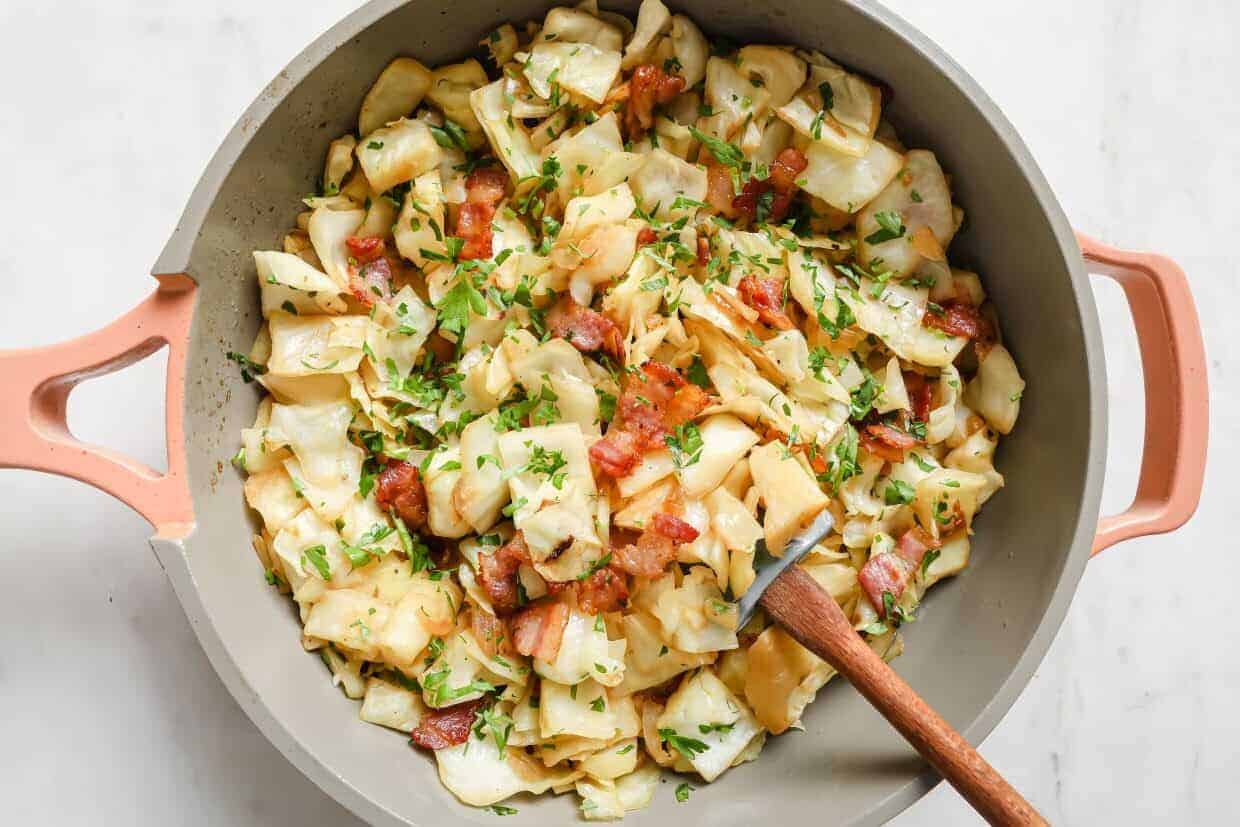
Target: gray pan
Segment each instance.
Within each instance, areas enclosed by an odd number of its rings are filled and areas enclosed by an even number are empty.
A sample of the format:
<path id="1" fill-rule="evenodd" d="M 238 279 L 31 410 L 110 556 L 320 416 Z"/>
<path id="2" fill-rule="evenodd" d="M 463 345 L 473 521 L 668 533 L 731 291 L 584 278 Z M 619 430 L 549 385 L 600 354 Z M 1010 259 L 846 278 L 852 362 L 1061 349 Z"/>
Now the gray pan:
<path id="1" fill-rule="evenodd" d="M 381 69 L 396 55 L 413 55 L 429 66 L 462 58 L 495 23 L 540 17 L 551 4 L 535 2 L 373 0 L 318 39 L 279 74 L 244 114 L 208 167 L 154 270 L 161 286 L 143 305 L 105 329 L 61 346 L 1 354 L 0 464 L 69 475 L 106 489 L 144 513 L 158 529 L 152 546 L 215 669 L 254 723 L 307 776 L 363 819 L 382 826 L 491 822 L 495 816 L 459 805 L 437 780 L 433 760 L 398 734 L 358 723 L 356 706 L 327 681 L 321 661 L 298 646 L 299 624 L 288 600 L 263 584 L 249 543 L 255 526 L 244 504 L 239 476 L 226 466 L 242 428 L 252 425 L 257 399 L 224 354 L 248 350 L 261 321 L 250 250 L 274 248 L 318 178 L 328 140 L 354 128 L 360 100 Z M 928 39 L 878 5 L 858 0 L 687 0 L 673 4 L 713 34 L 741 42 L 793 43 L 819 50 L 887 83 L 896 93 L 885 112 L 908 145 L 932 148 L 953 178 L 956 199 L 972 218 L 951 248 L 955 262 L 978 271 L 1004 322 L 1003 334 L 1029 385 L 1018 429 L 1003 444 L 997 464 L 1008 481 L 979 522 L 968 571 L 933 592 L 894 668 L 974 744 L 988 734 L 1025 686 L 1059 627 L 1091 552 L 1132 536 L 1171 530 L 1189 518 L 1198 500 L 1204 464 L 1207 407 L 1203 345 L 1183 273 L 1165 258 L 1113 250 L 1074 235 L 1047 183 L 1009 123 L 969 76 Z M 837 682 L 826 688 L 804 717 L 806 733 L 773 739 L 760 758 L 693 794 L 693 820 L 720 826 L 757 823 L 876 824 L 891 817 L 929 790 L 938 779 L 851 687 Z M 1086 263 L 1120 280 L 1131 299 L 1146 371 L 1147 439 L 1138 499 L 1127 513 L 1098 523 L 1107 421 L 1105 374 L 1098 324 Z M 167 475 L 73 439 L 64 426 L 64 401 L 76 381 L 132 363 L 164 345 L 169 346 Z M 511 826 L 569 822 L 577 818 L 564 798 L 519 801 Z M 669 792 L 626 820 L 633 825 L 669 824 L 686 816 Z M 633 15 L 637 1 L 611 6 Z"/>

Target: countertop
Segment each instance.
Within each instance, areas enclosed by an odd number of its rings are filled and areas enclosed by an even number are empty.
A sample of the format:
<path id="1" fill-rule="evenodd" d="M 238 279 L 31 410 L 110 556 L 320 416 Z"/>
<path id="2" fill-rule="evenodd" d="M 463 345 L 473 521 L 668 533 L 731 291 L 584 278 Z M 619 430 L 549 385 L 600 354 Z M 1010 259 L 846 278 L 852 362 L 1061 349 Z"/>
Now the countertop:
<path id="1" fill-rule="evenodd" d="M 973 2 L 894 0 L 890 5 L 937 40 L 980 81 L 1022 133 L 1077 227 L 1112 243 L 1166 252 L 1188 272 L 1206 332 L 1212 394 L 1211 457 L 1203 503 L 1194 521 L 1174 535 L 1131 541 L 1091 562 L 1062 630 L 1030 685 L 981 749 L 1055 824 L 1216 824 L 1234 820 L 1233 788 L 1240 773 L 1240 651 L 1229 629 L 1238 567 L 1228 467 L 1240 458 L 1236 331 L 1237 154 L 1240 6 L 1230 0 Z M 211 670 L 147 544 L 148 524 L 120 503 L 80 483 L 32 473 L 0 471 L 0 783 L 10 824 L 357 825 L 353 818 L 295 771 L 247 720 Z M 205 163 L 243 108 L 301 47 L 353 8 L 356 0 L 212 0 L 205 2 L 10 0 L 1 5 L 3 104 L 0 162 L 8 186 L 0 205 L 0 348 L 51 343 L 97 328 L 135 305 L 152 287 L 147 274 Z M 161 467 L 162 357 L 85 385 L 72 396 L 69 419 L 77 434 Z M 1130 317 L 1117 287 L 1098 281 L 1112 412 L 1104 512 L 1119 511 L 1133 493 L 1141 441 L 1142 384 Z M 901 827 L 978 823 L 953 792 L 942 785 L 893 822 Z"/>

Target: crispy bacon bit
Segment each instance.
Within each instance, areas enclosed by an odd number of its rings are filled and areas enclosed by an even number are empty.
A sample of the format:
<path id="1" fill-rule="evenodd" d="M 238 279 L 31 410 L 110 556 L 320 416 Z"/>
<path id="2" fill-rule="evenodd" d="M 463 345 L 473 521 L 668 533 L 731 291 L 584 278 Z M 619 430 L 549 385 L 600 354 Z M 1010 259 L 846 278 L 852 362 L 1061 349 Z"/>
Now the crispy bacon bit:
<path id="1" fill-rule="evenodd" d="M 903 534 L 897 544 L 895 553 L 916 567 L 920 565 L 927 551 L 933 548 L 937 548 L 941 545 L 941 541 L 933 537 L 919 526 L 914 526 Z"/>
<path id="2" fill-rule="evenodd" d="M 759 320 L 768 325 L 781 330 L 791 330 L 796 327 L 784 309 L 784 280 L 779 278 L 764 278 L 753 275 L 747 275 L 738 283 L 738 291 L 742 300 L 750 307 L 757 311 Z"/>
<path id="3" fill-rule="evenodd" d="M 350 256 L 359 263 L 367 263 L 379 258 L 383 254 L 385 246 L 383 239 L 378 237 L 348 237 L 345 242 Z"/>
<path id="4" fill-rule="evenodd" d="M 653 530 L 679 544 L 690 543 L 697 539 L 700 532 L 690 524 L 682 519 L 673 515 L 665 513 L 658 513 L 653 516 L 651 525 Z"/>
<path id="5" fill-rule="evenodd" d="M 546 601 L 527 607 L 513 617 L 510 623 L 514 645 L 518 653 L 545 661 L 552 661 L 558 653 L 569 614 L 568 608 L 564 603 L 556 601 Z"/>
<path id="6" fill-rule="evenodd" d="M 768 178 L 761 180 L 752 177 L 743 185 L 741 193 L 732 200 L 732 208 L 754 221 L 778 223 L 786 218 L 798 189 L 796 182 L 797 176 L 807 168 L 808 162 L 804 154 L 794 148 L 787 148 L 780 153 L 772 164 Z"/>
<path id="7" fill-rule="evenodd" d="M 480 203 L 495 204 L 502 200 L 506 193 L 509 177 L 503 168 L 498 166 L 480 166 L 473 170 L 466 179 L 465 185 L 466 191 L 466 198 L 469 203 Z"/>
<path id="8" fill-rule="evenodd" d="M 411 732 L 411 743 L 427 749 L 438 750 L 464 743 L 469 737 L 478 709 L 487 702 L 487 698 L 480 698 L 475 700 L 439 709 L 428 710 L 422 717 L 418 726 Z"/>
<path id="9" fill-rule="evenodd" d="M 589 450 L 589 456 L 602 472 L 614 478 L 624 477 L 633 472 L 640 461 L 642 452 L 638 437 L 633 434 L 612 426 L 605 437 L 595 442 Z"/>
<path id="10" fill-rule="evenodd" d="M 492 256 L 493 231 L 491 226 L 498 202 L 504 197 L 508 180 L 507 174 L 499 167 L 479 167 L 470 174 L 466 180 L 466 203 L 461 206 L 457 218 L 455 235 L 465 241 L 459 256 L 460 260 L 486 259 Z"/>
<path id="11" fill-rule="evenodd" d="M 578 604 L 582 611 L 588 614 L 617 611 L 626 606 L 629 596 L 629 592 L 624 572 L 616 567 L 609 566 L 600 569 L 578 584 Z"/>
<path id="12" fill-rule="evenodd" d="M 481 608 L 477 608 L 470 614 L 470 629 L 475 639 L 485 654 L 491 656 L 512 650 L 505 621 Z"/>
<path id="13" fill-rule="evenodd" d="M 349 291 L 359 302 L 368 306 L 373 304 L 378 299 L 387 300 L 392 297 L 392 267 L 387 258 L 382 257 L 362 264 L 356 268 L 349 267 Z"/>
<path id="14" fill-rule="evenodd" d="M 623 477 L 633 472 L 644 452 L 664 445 L 664 437 L 672 429 L 692 419 L 709 404 L 709 397 L 700 387 L 690 384 L 673 368 L 653 360 L 645 363 L 641 370 L 626 375 L 625 388 L 617 405 L 617 413 L 605 437 L 591 446 L 590 456 L 601 471 L 613 477 Z"/>
<path id="15" fill-rule="evenodd" d="M 930 384 L 922 374 L 911 372 L 904 372 L 903 377 L 913 413 L 915 419 L 924 422 L 928 421 L 933 402 L 933 390 Z"/>
<path id="16" fill-rule="evenodd" d="M 404 461 L 390 461 L 378 477 L 376 489 L 376 501 L 385 511 L 395 509 L 396 513 L 410 529 L 419 530 L 425 527 L 428 514 L 426 492 L 417 467 Z"/>
<path id="17" fill-rule="evenodd" d="M 605 315 L 579 304 L 566 293 L 547 314 L 546 323 L 552 335 L 566 340 L 582 353 L 591 353 L 600 350 L 622 363 L 624 359 L 624 346 L 623 335 L 619 327 Z"/>
<path id="18" fill-rule="evenodd" d="M 907 451 L 916 445 L 916 439 L 907 433 L 882 423 L 868 425 L 859 435 L 859 441 L 861 445 L 867 452 L 888 462 L 898 463 L 903 462 Z"/>
<path id="19" fill-rule="evenodd" d="M 769 179 L 777 190 L 784 192 L 793 192 L 798 186 L 796 182 L 799 175 L 808 168 L 808 160 L 804 153 L 794 148 L 789 147 L 780 152 L 770 167 Z"/>
<path id="20" fill-rule="evenodd" d="M 516 611 L 521 605 L 518 571 L 520 565 L 530 563 L 530 556 L 522 534 L 519 530 L 509 542 L 491 554 L 478 554 L 478 581 L 487 594 L 496 613 L 502 616 Z"/>
<path id="21" fill-rule="evenodd" d="M 964 301 L 952 300 L 941 306 L 941 313 L 934 310 L 927 310 L 922 320 L 923 326 L 940 330 L 950 335 L 969 338 L 985 344 L 993 341 L 994 333 L 988 320 L 982 317 L 978 308 Z"/>
<path id="22" fill-rule="evenodd" d="M 698 235 L 696 245 L 696 259 L 699 265 L 704 266 L 708 266 L 710 259 L 710 244 L 708 239 L 702 235 Z"/>
<path id="23" fill-rule="evenodd" d="M 671 538 L 656 530 L 647 530 L 640 535 L 635 544 L 613 547 L 613 565 L 623 571 L 633 575 L 648 578 L 659 577 L 676 556 L 675 545 Z"/>
<path id="24" fill-rule="evenodd" d="M 637 239 L 637 243 L 640 247 L 654 243 L 657 239 L 657 234 L 651 227 L 645 227 L 638 232 Z"/>
<path id="25" fill-rule="evenodd" d="M 681 76 L 667 73 L 658 64 L 643 64 L 635 69 L 629 81 L 629 96 L 625 112 L 625 124 L 628 138 L 635 141 L 640 139 L 653 124 L 653 112 L 656 105 L 668 103 L 684 90 L 685 80 Z"/>
<path id="26" fill-rule="evenodd" d="M 883 593 L 890 593 L 893 599 L 899 600 L 913 573 L 915 567 L 909 561 L 894 553 L 880 553 L 870 558 L 860 570 L 858 579 L 872 605 L 881 617 L 886 617 L 886 612 L 883 599 Z"/>
<path id="27" fill-rule="evenodd" d="M 492 255 L 492 246 L 493 234 L 491 223 L 495 213 L 495 208 L 492 204 L 474 203 L 466 203 L 461 206 L 458 214 L 455 235 L 465 240 L 458 257 L 461 260 L 489 259 Z"/>

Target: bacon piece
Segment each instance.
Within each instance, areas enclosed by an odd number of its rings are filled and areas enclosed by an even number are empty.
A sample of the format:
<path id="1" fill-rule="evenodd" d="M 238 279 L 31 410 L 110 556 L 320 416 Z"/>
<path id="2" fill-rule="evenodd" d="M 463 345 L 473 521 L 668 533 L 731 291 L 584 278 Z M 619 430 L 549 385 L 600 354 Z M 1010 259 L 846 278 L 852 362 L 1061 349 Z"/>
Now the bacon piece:
<path id="1" fill-rule="evenodd" d="M 491 554 L 478 554 L 478 581 L 487 594 L 496 613 L 502 616 L 516 611 L 521 605 L 518 570 L 520 565 L 529 563 L 531 559 L 522 533 L 518 531 L 509 542 Z"/>
<path id="2" fill-rule="evenodd" d="M 705 390 L 695 384 L 686 384 L 677 390 L 673 397 L 667 404 L 664 416 L 664 425 L 669 430 L 693 419 L 710 404 L 710 399 Z"/>
<path id="3" fill-rule="evenodd" d="M 498 202 L 505 196 L 508 176 L 502 169 L 495 167 L 479 167 L 470 173 L 466 181 L 466 203 L 460 207 L 457 217 L 455 235 L 465 241 L 458 258 L 462 260 L 488 259 L 493 255 L 492 243 L 493 239 L 492 223 Z"/>
<path id="4" fill-rule="evenodd" d="M 563 338 L 583 353 L 602 351 L 620 362 L 624 362 L 624 337 L 619 327 L 605 315 L 579 304 L 566 293 L 547 314 L 546 323 L 553 336 Z"/>
<path id="5" fill-rule="evenodd" d="M 781 151 L 771 165 L 769 179 L 778 191 L 791 193 L 798 188 L 797 177 L 808 168 L 808 160 L 804 153 L 794 148 L 789 147 Z"/>
<path id="6" fill-rule="evenodd" d="M 552 661 L 558 653 L 569 614 L 568 608 L 564 603 L 556 601 L 545 601 L 527 607 L 513 617 L 510 623 L 514 645 L 518 653 L 545 661 Z"/>
<path id="7" fill-rule="evenodd" d="M 350 256 L 359 263 L 364 263 L 376 260 L 383 254 L 385 247 L 383 239 L 378 237 L 348 237 L 345 242 Z"/>
<path id="8" fill-rule="evenodd" d="M 651 227 L 645 227 L 638 232 L 637 239 L 637 243 L 640 247 L 654 243 L 657 239 L 657 234 Z"/>
<path id="9" fill-rule="evenodd" d="M 404 461 L 390 461 L 379 475 L 376 488 L 376 500 L 379 506 L 385 510 L 395 509 L 397 515 L 410 529 L 419 530 L 425 527 L 428 514 L 426 492 L 417 467 Z"/>
<path id="10" fill-rule="evenodd" d="M 603 438 L 595 442 L 589 450 L 590 459 L 597 465 L 602 472 L 614 478 L 625 477 L 635 469 L 640 461 L 642 452 L 638 437 L 631 433 L 613 426 Z"/>
<path id="11" fill-rule="evenodd" d="M 466 179 L 465 186 L 467 203 L 478 203 L 495 204 L 502 200 L 506 193 L 509 177 L 503 168 L 496 166 L 480 166 L 473 170 Z"/>
<path id="12" fill-rule="evenodd" d="M 859 441 L 862 447 L 869 453 L 886 461 L 896 463 L 904 461 L 906 451 L 916 445 L 916 439 L 909 434 L 882 423 L 868 425 L 859 435 Z"/>
<path id="13" fill-rule="evenodd" d="M 730 218 L 736 217 L 737 212 L 733 205 L 735 194 L 731 174 L 728 168 L 714 161 L 708 152 L 703 154 L 707 156 L 708 185 L 706 199 L 707 203 L 723 216 Z"/>
<path id="14" fill-rule="evenodd" d="M 933 402 L 933 390 L 929 383 L 923 375 L 913 372 L 904 372 L 903 377 L 907 392 L 909 397 L 914 418 L 927 423 Z"/>
<path id="15" fill-rule="evenodd" d="M 492 247 L 493 233 L 491 225 L 496 209 L 494 205 L 482 203 L 466 203 L 461 206 L 458 214 L 455 235 L 463 239 L 464 243 L 458 256 L 459 260 L 489 259 L 492 255 Z"/>
<path id="16" fill-rule="evenodd" d="M 881 553 L 872 557 L 864 564 L 859 573 L 858 579 L 872 605 L 881 617 L 886 617 L 886 612 L 883 599 L 883 593 L 890 593 L 893 599 L 899 600 L 911 577 L 914 570 L 913 564 L 899 555 L 892 553 Z"/>
<path id="17" fill-rule="evenodd" d="M 920 565 L 926 553 L 931 549 L 941 547 L 941 541 L 933 537 L 919 526 L 914 526 L 901 536 L 896 547 L 895 553 L 912 564 L 915 568 Z"/>
<path id="18" fill-rule="evenodd" d="M 653 112 L 656 105 L 668 103 L 684 90 L 685 80 L 682 76 L 666 73 L 661 66 L 654 64 L 643 64 L 635 69 L 629 81 L 629 96 L 625 111 L 625 123 L 628 139 L 638 141 L 653 124 Z"/>
<path id="19" fill-rule="evenodd" d="M 439 709 L 432 709 L 423 714 L 418 726 L 411 732 L 411 743 L 424 748 L 436 750 L 462 744 L 468 739 L 475 720 L 478 709 L 488 702 L 486 697 Z"/>
<path id="20" fill-rule="evenodd" d="M 700 533 L 697 529 L 683 519 L 667 513 L 658 513 L 653 516 L 651 525 L 653 530 L 657 532 L 679 544 L 690 543 L 696 540 Z"/>
<path id="21" fill-rule="evenodd" d="M 768 178 L 761 180 L 752 178 L 745 183 L 740 194 L 733 199 L 732 206 L 736 211 L 753 220 L 778 223 L 786 218 L 798 189 L 796 182 L 797 176 L 807 168 L 808 162 L 804 154 L 794 148 L 787 148 L 780 153 L 772 164 Z"/>
<path id="22" fill-rule="evenodd" d="M 491 656 L 510 651 L 511 647 L 507 627 L 503 619 L 491 614 L 482 608 L 476 608 L 470 615 L 470 628 L 476 641 L 486 655 Z"/>
<path id="23" fill-rule="evenodd" d="M 616 567 L 608 566 L 596 571 L 578 585 L 578 604 L 582 611 L 591 614 L 617 611 L 627 606 L 629 592 L 624 572 Z"/>
<path id="24" fill-rule="evenodd" d="M 672 429 L 692 419 L 709 404 L 709 397 L 702 388 L 688 383 L 674 368 L 652 360 L 645 363 L 640 370 L 626 375 L 624 391 L 617 403 L 617 413 L 605 437 L 590 448 L 590 456 L 601 471 L 615 478 L 626 476 L 636 468 L 643 452 L 663 446 L 666 434 Z"/>
<path id="25" fill-rule="evenodd" d="M 699 265 L 704 266 L 708 266 L 710 259 L 710 245 L 709 241 L 705 236 L 699 235 L 696 242 L 696 259 Z"/>
<path id="26" fill-rule="evenodd" d="M 386 257 L 381 257 L 349 269 L 349 292 L 360 302 L 368 306 L 373 304 L 377 299 L 388 300 L 392 298 L 392 266 Z"/>
<path id="27" fill-rule="evenodd" d="M 922 319 L 923 326 L 940 330 L 950 335 L 985 341 L 989 339 L 993 340 L 994 333 L 989 322 L 980 315 L 978 308 L 964 301 L 952 300 L 942 306 L 942 314 L 928 309 Z"/>
<path id="28" fill-rule="evenodd" d="M 753 275 L 747 275 L 738 283 L 738 291 L 743 302 L 758 312 L 759 321 L 781 330 L 789 330 L 796 327 L 784 309 L 784 280 L 779 278 L 764 278 Z"/>
<path id="29" fill-rule="evenodd" d="M 647 578 L 658 578 L 676 557 L 675 545 L 671 538 L 656 530 L 646 530 L 639 536 L 636 543 L 613 548 L 613 565 L 626 573 Z"/>

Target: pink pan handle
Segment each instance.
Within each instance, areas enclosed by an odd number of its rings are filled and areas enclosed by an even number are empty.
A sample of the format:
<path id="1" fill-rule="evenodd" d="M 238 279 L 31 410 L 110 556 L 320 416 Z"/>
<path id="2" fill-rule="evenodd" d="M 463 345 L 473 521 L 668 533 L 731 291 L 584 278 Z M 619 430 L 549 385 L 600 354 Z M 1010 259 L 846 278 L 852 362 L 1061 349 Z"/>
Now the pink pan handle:
<path id="1" fill-rule="evenodd" d="M 193 509 L 187 481 L 182 412 L 185 386 L 185 362 L 197 286 L 185 275 L 159 276 L 160 286 L 136 308 L 103 329 L 74 340 L 42 348 L 0 352 L 0 467 L 32 469 L 71 477 L 93 485 L 130 505 L 155 526 L 158 536 L 170 539 L 184 538 L 193 527 Z M 166 398 L 167 474 L 162 474 L 121 454 L 81 442 L 70 433 L 66 420 L 67 399 L 75 385 L 86 379 L 120 370 L 159 350 L 165 344 L 169 349 Z"/>
<path id="2" fill-rule="evenodd" d="M 1187 281 L 1181 268 L 1165 256 L 1114 249 L 1078 233 L 1077 239 L 1090 272 L 1114 278 L 1124 290 L 1132 312 L 1141 353 L 1145 388 L 1145 440 L 1137 492 L 1134 501 L 1125 512 L 1101 519 L 1092 549 L 1094 555 L 1115 544 L 1134 537 L 1170 532 L 1184 524 L 1196 510 L 1202 491 L 1207 449 L 1209 406 L 1205 352 L 1199 320 Z"/>

